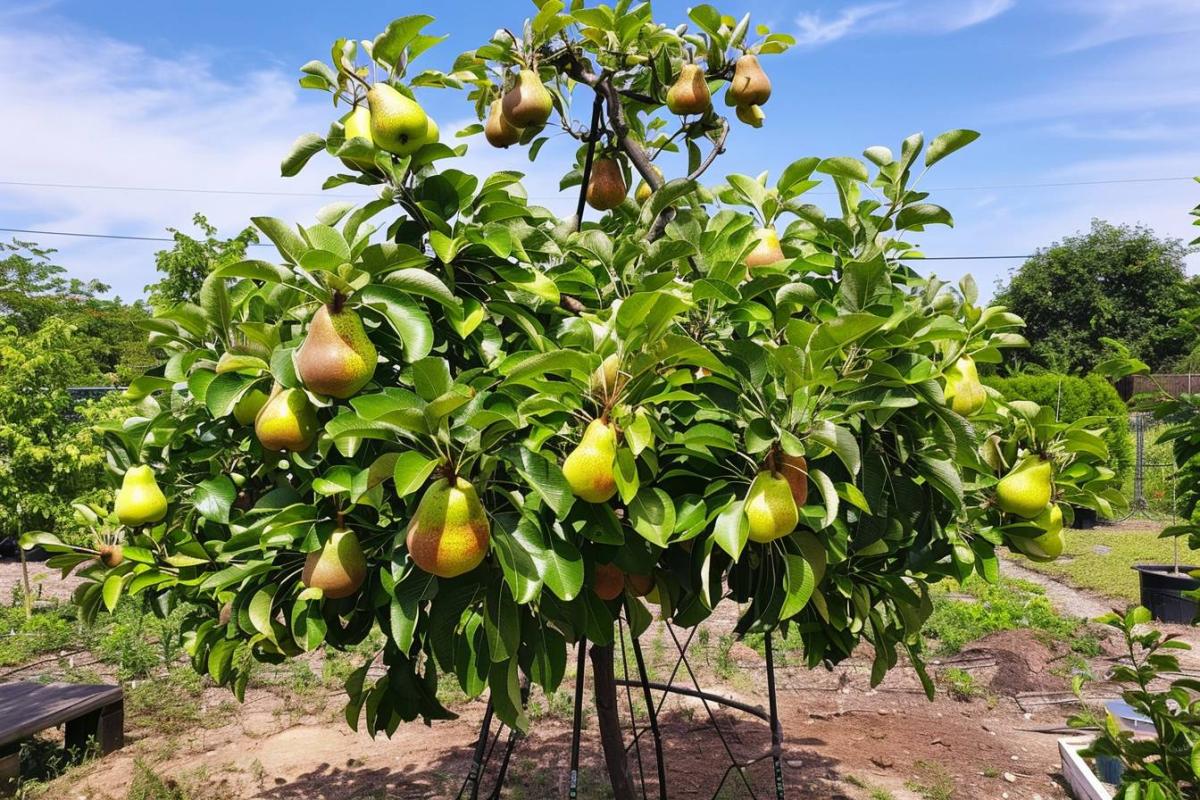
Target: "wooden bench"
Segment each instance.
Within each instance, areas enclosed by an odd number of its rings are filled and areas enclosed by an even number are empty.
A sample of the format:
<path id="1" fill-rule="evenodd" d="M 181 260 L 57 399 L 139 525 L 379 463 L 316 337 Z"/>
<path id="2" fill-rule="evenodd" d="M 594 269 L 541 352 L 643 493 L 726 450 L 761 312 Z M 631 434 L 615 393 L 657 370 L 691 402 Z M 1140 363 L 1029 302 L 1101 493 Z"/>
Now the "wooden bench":
<path id="1" fill-rule="evenodd" d="M 49 728 L 65 725 L 65 749 L 77 757 L 86 752 L 90 739 L 95 738 L 103 755 L 123 747 L 123 690 L 120 686 L 72 684 L 41 684 L 26 682 L 0 684 L 0 791 L 14 791 L 19 777 L 19 750 L 21 741 Z"/>

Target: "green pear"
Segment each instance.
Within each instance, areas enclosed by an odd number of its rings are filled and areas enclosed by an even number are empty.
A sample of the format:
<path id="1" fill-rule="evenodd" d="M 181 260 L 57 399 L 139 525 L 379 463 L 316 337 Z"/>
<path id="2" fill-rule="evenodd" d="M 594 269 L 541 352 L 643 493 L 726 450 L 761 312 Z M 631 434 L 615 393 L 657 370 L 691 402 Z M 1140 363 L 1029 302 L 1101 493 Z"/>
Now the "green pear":
<path id="1" fill-rule="evenodd" d="M 409 554 L 415 564 L 427 573 L 444 578 L 451 578 L 467 573 L 479 566 L 488 552 L 490 541 L 490 523 L 473 485 L 461 476 L 452 479 L 440 478 L 426 490 L 409 525 L 406 541 Z"/>
<path id="2" fill-rule="evenodd" d="M 947 381 L 944 394 L 947 402 L 955 412 L 963 416 L 971 416 L 979 412 L 986 403 L 987 394 L 979 378 L 975 362 L 970 356 L 961 356 L 946 373 Z"/>
<path id="3" fill-rule="evenodd" d="M 682 68 L 679 77 L 667 92 L 666 105 L 674 115 L 702 115 L 711 109 L 711 94 L 702 69 L 696 64 L 685 64 Z"/>
<path id="4" fill-rule="evenodd" d="M 410 156 L 426 143 L 430 120 L 419 104 L 386 83 L 375 83 L 367 94 L 370 118 L 370 132 L 375 145 L 395 155 Z"/>
<path id="5" fill-rule="evenodd" d="M 795 530 L 799 521 L 799 511 L 794 499 L 791 486 L 785 477 L 769 470 L 761 470 L 751 484 L 744 502 L 744 512 L 748 521 L 749 539 L 754 542 L 765 543 L 786 536 Z"/>
<path id="6" fill-rule="evenodd" d="M 746 266 L 752 269 L 757 267 L 768 266 L 784 260 L 785 256 L 781 249 L 779 236 L 773 227 L 762 227 L 756 233 L 756 242 L 755 246 L 746 257 L 745 262 Z"/>
<path id="7" fill-rule="evenodd" d="M 545 125 L 553 109 L 553 98 L 536 72 L 529 69 L 519 71 L 515 84 L 502 98 L 502 113 L 511 126 L 521 129 Z"/>
<path id="8" fill-rule="evenodd" d="M 757 57 L 751 53 L 737 58 L 734 75 L 727 90 L 726 102 L 734 106 L 761 106 L 767 102 L 771 94 L 771 83 L 761 66 Z"/>
<path id="9" fill-rule="evenodd" d="M 736 107 L 736 116 L 742 122 L 755 128 L 761 128 L 765 120 L 765 113 L 759 105 L 740 105 Z"/>
<path id="10" fill-rule="evenodd" d="M 357 105 L 342 118 L 345 140 L 349 141 L 356 138 L 365 140 L 369 144 L 374 144 L 371 132 L 371 117 L 369 108 L 364 105 Z M 341 158 L 342 162 L 350 168 L 365 171 L 376 171 L 376 166 L 372 158 Z"/>
<path id="11" fill-rule="evenodd" d="M 306 387 L 316 393 L 345 400 L 354 395 L 372 379 L 376 368 L 377 350 L 367 336 L 359 316 L 352 310 L 344 307 L 338 299 L 334 304 L 321 306 L 311 319 L 307 335 L 296 354 L 297 374 Z"/>
<path id="12" fill-rule="evenodd" d="M 1032 522 L 1046 532 L 1036 537 L 1009 537 L 1013 547 L 1032 560 L 1039 562 L 1055 561 L 1065 550 L 1065 537 L 1063 533 L 1063 516 L 1061 507 L 1056 504 L 1049 504 Z"/>
<path id="13" fill-rule="evenodd" d="M 620 370 L 620 357 L 614 353 L 606 357 L 590 377 L 589 386 L 591 392 L 596 398 L 608 399 L 618 392 L 624 382 Z"/>
<path id="14" fill-rule="evenodd" d="M 151 467 L 146 465 L 138 465 L 129 468 L 124 475 L 121 487 L 115 498 L 114 509 L 121 524 L 131 527 L 136 527 L 161 521 L 165 516 L 167 509 L 167 501 L 156 480 L 155 474 Z"/>
<path id="15" fill-rule="evenodd" d="M 485 139 L 493 146 L 499 148 L 506 148 L 514 144 L 519 143 L 522 135 L 522 130 L 512 125 L 502 113 L 501 100 L 497 99 L 491 103 L 489 114 L 484 126 Z"/>
<path id="16" fill-rule="evenodd" d="M 563 473 L 574 494 L 581 499 L 593 503 L 607 502 L 617 491 L 614 473 L 617 440 L 615 427 L 600 419 L 594 419 L 589 423 L 578 446 L 567 456 L 562 466 Z"/>
<path id="17" fill-rule="evenodd" d="M 635 194 L 635 199 L 638 205 L 642 205 L 649 200 L 653 192 L 650 184 L 643 179 L 638 185 Z M 663 173 L 659 167 L 652 165 L 653 172 L 657 175 L 660 180 L 663 178 Z"/>
<path id="18" fill-rule="evenodd" d="M 308 588 L 320 588 L 328 599 L 339 599 L 353 595 L 362 586 L 367 574 L 367 563 L 358 538 L 354 532 L 344 527 L 339 527 L 333 531 L 328 541 L 319 549 L 308 553 L 302 572 L 302 582 Z"/>
<path id="19" fill-rule="evenodd" d="M 266 450 L 299 452 L 308 449 L 316 438 L 318 427 L 316 412 L 305 393 L 298 389 L 284 389 L 277 385 L 272 394 L 255 419 L 255 432 L 260 443 Z"/>
<path id="20" fill-rule="evenodd" d="M 999 507 L 1005 512 L 1029 519 L 1036 517 L 1044 511 L 1050 502 L 1052 493 L 1052 465 L 1049 461 L 1036 454 L 1030 454 L 1020 461 L 997 485 L 997 499 Z"/>
<path id="21" fill-rule="evenodd" d="M 269 394 L 256 387 L 245 392 L 234 405 L 233 416 L 238 423 L 244 426 L 252 424 L 258 413 L 265 404 L 269 398 Z"/>

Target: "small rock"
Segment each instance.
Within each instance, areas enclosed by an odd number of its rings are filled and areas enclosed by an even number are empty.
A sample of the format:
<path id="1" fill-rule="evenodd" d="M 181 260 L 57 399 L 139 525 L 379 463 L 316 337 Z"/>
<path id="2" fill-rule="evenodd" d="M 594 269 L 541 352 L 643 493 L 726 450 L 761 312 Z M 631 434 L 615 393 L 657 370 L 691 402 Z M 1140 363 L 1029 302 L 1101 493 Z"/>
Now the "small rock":
<path id="1" fill-rule="evenodd" d="M 1015 783 L 1017 779 L 1013 773 L 1009 772 L 1003 772 L 1003 779 L 1007 782 L 1011 783 Z"/>
<path id="2" fill-rule="evenodd" d="M 1012 761 L 1018 761 L 1019 759 L 1020 758 L 1016 755 L 1012 755 L 1011 758 Z"/>
<path id="3" fill-rule="evenodd" d="M 806 764 L 801 760 L 787 760 L 786 765 L 791 768 L 803 768 Z"/>
<path id="4" fill-rule="evenodd" d="M 894 766 L 894 761 L 891 759 L 884 756 L 876 756 L 870 758 L 871 763 L 883 769 L 888 769 Z"/>
<path id="5" fill-rule="evenodd" d="M 983 723 L 982 722 L 981 727 L 984 731 L 991 732 L 992 730 L 987 723 Z"/>
<path id="6" fill-rule="evenodd" d="M 879 709 L 878 708 L 877 713 L 882 716 L 886 716 L 890 715 L 890 711 L 886 709 Z"/>

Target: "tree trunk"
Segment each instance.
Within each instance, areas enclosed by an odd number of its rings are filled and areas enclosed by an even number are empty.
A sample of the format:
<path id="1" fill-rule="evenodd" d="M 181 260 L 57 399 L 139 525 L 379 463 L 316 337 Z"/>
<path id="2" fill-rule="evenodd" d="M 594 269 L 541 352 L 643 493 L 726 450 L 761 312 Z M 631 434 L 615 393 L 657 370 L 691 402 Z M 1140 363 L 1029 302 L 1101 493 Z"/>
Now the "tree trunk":
<path id="1" fill-rule="evenodd" d="M 602 646 L 591 645 L 591 655 L 598 726 L 614 800 L 635 800 L 631 775 L 626 754 L 623 731 L 620 722 L 614 668 L 613 645 Z"/>

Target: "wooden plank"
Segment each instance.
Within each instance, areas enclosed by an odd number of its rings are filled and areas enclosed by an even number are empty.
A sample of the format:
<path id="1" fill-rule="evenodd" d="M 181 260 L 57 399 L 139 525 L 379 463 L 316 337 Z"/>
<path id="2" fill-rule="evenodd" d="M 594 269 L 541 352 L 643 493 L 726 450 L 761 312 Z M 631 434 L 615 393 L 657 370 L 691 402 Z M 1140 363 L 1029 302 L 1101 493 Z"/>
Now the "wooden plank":
<path id="1" fill-rule="evenodd" d="M 19 682 L 0 685 L 0 746 L 32 736 L 41 731 L 123 702 L 123 692 L 120 686 L 72 684 L 41 684 Z"/>

